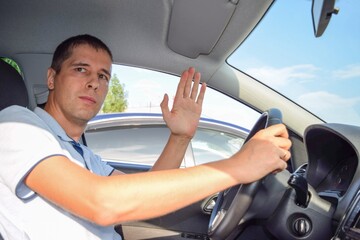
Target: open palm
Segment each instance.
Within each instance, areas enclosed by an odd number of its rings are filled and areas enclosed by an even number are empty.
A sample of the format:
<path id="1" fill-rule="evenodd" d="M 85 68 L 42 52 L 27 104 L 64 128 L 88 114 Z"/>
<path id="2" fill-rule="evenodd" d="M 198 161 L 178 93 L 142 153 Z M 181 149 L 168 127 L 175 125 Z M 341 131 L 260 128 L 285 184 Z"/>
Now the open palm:
<path id="1" fill-rule="evenodd" d="M 206 88 L 206 84 L 202 83 L 199 92 L 200 79 L 201 77 L 199 72 L 195 72 L 195 69 L 192 67 L 182 73 L 175 97 L 172 109 L 170 110 L 168 106 L 169 98 L 166 93 L 161 104 L 162 114 L 163 112 L 163 117 L 172 134 L 179 135 L 188 138 L 192 138 L 197 128 L 202 110 L 202 106 L 204 98 Z"/>

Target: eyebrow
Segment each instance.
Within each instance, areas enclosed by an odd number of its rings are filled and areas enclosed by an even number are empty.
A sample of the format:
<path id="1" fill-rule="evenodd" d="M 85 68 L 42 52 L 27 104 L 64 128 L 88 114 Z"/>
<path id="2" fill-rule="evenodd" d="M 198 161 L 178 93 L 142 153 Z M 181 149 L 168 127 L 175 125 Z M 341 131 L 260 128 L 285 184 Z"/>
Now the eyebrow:
<path id="1" fill-rule="evenodd" d="M 71 64 L 71 66 L 78 67 L 78 66 L 83 67 L 87 67 L 91 66 L 89 64 L 80 62 L 81 63 L 75 63 Z M 108 77 L 111 77 L 111 73 L 107 70 L 103 68 L 100 70 L 102 71 L 106 74 L 110 76 Z"/>

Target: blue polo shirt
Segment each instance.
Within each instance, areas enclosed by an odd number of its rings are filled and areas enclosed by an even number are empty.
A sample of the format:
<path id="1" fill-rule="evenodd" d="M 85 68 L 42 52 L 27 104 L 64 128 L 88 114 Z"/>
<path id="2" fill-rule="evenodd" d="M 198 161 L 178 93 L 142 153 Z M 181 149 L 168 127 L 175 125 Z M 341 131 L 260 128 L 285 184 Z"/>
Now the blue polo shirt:
<path id="1" fill-rule="evenodd" d="M 34 113 L 45 122 L 58 138 L 58 139 L 62 146 L 66 148 L 66 149 L 71 155 L 76 162 L 83 167 L 87 168 L 87 169 L 96 174 L 103 176 L 107 176 L 111 174 L 114 169 L 106 163 L 102 161 L 102 160 L 99 156 L 94 154 L 91 150 L 84 145 L 78 143 L 78 146 L 83 150 L 83 156 L 81 156 L 79 152 L 74 148 L 73 144 L 74 140 L 69 137 L 61 126 L 57 122 L 54 118 L 41 108 L 35 108 Z"/>
<path id="2" fill-rule="evenodd" d="M 73 141 L 51 115 L 37 107 L 34 112 L 20 106 L 12 106 L 0 111 L 0 196 L 0 229 L 18 229 L 31 239 L 75 239 L 121 239 L 112 227 L 102 227 L 75 216 L 42 198 L 35 193 L 24 184 L 24 180 L 29 172 L 40 162 L 57 155 L 65 156 L 70 160 L 96 174 L 103 176 L 109 176 L 114 169 L 104 162 L 88 148 L 80 143 L 79 147 L 83 150 L 83 157 L 73 146 Z M 6 232 L 1 235 L 12 235 Z"/>

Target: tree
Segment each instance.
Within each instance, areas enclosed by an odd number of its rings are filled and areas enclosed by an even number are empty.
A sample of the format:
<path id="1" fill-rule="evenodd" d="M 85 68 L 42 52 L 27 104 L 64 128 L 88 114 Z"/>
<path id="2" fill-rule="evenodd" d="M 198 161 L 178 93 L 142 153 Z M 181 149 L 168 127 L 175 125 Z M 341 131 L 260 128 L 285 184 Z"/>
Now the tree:
<path id="1" fill-rule="evenodd" d="M 123 89 L 125 89 L 125 85 L 120 83 L 120 82 L 118 78 L 115 73 L 114 75 L 111 79 L 108 93 L 103 105 L 101 112 L 106 113 L 118 112 L 122 112 L 125 111 L 128 105 L 127 99 L 127 92 Z"/>

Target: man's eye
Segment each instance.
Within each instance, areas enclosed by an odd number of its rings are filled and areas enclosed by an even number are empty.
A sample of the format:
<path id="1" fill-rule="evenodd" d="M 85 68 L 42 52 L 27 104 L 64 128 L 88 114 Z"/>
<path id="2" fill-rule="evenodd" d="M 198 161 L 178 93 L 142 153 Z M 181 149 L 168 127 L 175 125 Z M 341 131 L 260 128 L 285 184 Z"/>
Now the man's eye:
<path id="1" fill-rule="evenodd" d="M 106 75 L 102 74 L 99 74 L 99 79 L 100 79 L 104 80 L 109 81 L 109 79 Z"/>
<path id="2" fill-rule="evenodd" d="M 76 68 L 76 71 L 83 73 L 86 72 L 86 69 L 81 67 L 77 67 L 79 68 Z"/>

